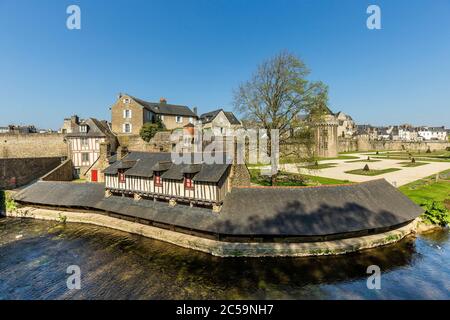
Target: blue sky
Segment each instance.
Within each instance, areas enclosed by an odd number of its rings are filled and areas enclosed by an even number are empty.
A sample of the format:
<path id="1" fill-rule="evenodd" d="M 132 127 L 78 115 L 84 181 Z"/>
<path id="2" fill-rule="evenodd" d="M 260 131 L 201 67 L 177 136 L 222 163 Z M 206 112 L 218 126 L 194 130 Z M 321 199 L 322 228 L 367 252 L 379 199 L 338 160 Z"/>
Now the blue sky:
<path id="1" fill-rule="evenodd" d="M 201 113 L 219 107 L 232 109 L 232 91 L 242 82 L 249 78 L 259 63 L 282 50 L 288 50 L 300 56 L 312 71 L 310 79 L 324 81 L 329 87 L 330 106 L 335 111 L 341 110 L 351 115 L 359 123 L 369 123 L 377 125 L 406 123 L 450 126 L 450 0 L 397 0 L 393 1 L 335 0 L 197 0 L 171 1 L 139 0 L 117 1 L 95 0 L 72 1 L 60 0 L 0 0 L 0 126 L 10 123 L 33 124 L 41 128 L 59 128 L 63 118 L 75 114 L 110 119 L 109 107 L 114 103 L 117 93 L 126 92 L 146 100 L 156 101 L 165 96 L 169 103 L 197 106 Z M 371 4 L 380 5 L 382 13 L 382 30 L 367 30 L 366 25 L 366 8 Z M 66 25 L 66 7 L 74 3 L 81 7 L 81 30 L 67 30 Z"/>

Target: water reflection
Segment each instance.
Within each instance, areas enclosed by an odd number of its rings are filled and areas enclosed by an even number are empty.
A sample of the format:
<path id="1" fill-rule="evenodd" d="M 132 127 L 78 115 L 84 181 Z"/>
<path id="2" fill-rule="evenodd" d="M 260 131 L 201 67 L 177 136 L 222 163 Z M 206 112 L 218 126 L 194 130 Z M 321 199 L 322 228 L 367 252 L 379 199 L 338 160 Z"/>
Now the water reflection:
<path id="1" fill-rule="evenodd" d="M 343 256 L 307 258 L 220 258 L 146 238 L 104 228 L 79 224 L 60 226 L 53 222 L 19 219 L 1 219 L 0 224 L 0 299 L 82 299 L 86 298 L 107 299 L 258 299 L 271 298 L 280 299 L 389 298 L 449 298 L 450 270 L 448 264 L 450 243 L 448 231 L 436 233 L 419 239 L 408 238 L 395 245 Z M 69 292 L 66 287 L 66 267 L 74 264 L 80 266 L 82 273 L 82 290 Z M 382 290 L 368 290 L 366 286 L 366 267 L 374 264 L 380 266 L 382 273 Z M 417 290 L 417 285 L 421 285 L 423 289 Z"/>

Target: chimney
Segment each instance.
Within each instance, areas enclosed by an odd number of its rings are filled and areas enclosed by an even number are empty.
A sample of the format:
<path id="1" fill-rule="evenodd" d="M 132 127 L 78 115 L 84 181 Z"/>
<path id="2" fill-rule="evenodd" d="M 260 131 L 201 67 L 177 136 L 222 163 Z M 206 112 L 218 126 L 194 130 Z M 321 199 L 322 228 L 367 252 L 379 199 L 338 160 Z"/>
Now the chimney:
<path id="1" fill-rule="evenodd" d="M 79 122 L 79 117 L 77 115 L 73 115 L 72 117 L 71 115 L 71 123 L 73 124 L 77 124 L 78 126 Z"/>
<path id="2" fill-rule="evenodd" d="M 100 142 L 99 159 L 106 161 L 111 155 L 110 148 L 110 144 L 107 142 L 102 142 L 101 144 Z"/>
<path id="3" fill-rule="evenodd" d="M 193 112 L 197 115 L 198 115 L 197 112 L 197 107 L 193 107 Z"/>
<path id="4" fill-rule="evenodd" d="M 162 97 L 160 99 L 160 104 L 166 104 L 167 102 L 166 98 Z"/>
<path id="5" fill-rule="evenodd" d="M 121 160 L 127 155 L 128 151 L 127 147 L 119 146 L 117 149 L 117 160 L 119 161 Z"/>

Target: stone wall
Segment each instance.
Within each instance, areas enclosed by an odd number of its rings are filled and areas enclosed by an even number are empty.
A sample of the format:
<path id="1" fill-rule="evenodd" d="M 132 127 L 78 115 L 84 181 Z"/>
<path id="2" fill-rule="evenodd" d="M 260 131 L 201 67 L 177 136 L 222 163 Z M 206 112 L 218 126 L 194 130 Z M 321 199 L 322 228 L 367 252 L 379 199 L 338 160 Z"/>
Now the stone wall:
<path id="1" fill-rule="evenodd" d="M 70 158 L 62 163 L 57 167 L 49 172 L 44 176 L 40 180 L 47 181 L 69 181 L 73 180 L 73 174 L 74 170 L 72 162 Z"/>
<path id="2" fill-rule="evenodd" d="M 6 212 L 6 216 L 12 217 L 27 218 L 55 221 L 60 221 L 63 216 L 67 222 L 78 223 L 85 223 L 114 229 L 170 243 L 178 246 L 195 250 L 221 257 L 280 257 L 291 256 L 295 257 L 337 255 L 378 247 L 399 241 L 408 235 L 415 232 L 418 221 L 414 221 L 403 227 L 383 233 L 359 237 L 336 240 L 332 241 L 295 243 L 279 243 L 271 242 L 263 243 L 247 242 L 237 243 L 220 241 L 177 232 L 135 222 L 115 218 L 91 212 L 64 211 L 53 209 L 45 209 L 30 207 L 22 207 L 16 210 Z"/>
<path id="3" fill-rule="evenodd" d="M 170 140 L 171 131 L 162 131 L 156 133 L 154 137 L 149 142 L 145 142 L 139 135 L 126 135 L 118 136 L 119 145 L 126 148 L 130 151 L 155 152 L 172 152 L 172 143 Z"/>
<path id="4" fill-rule="evenodd" d="M 61 164 L 61 157 L 43 157 L 41 158 L 16 158 L 0 159 L 0 189 L 13 189 L 27 184 L 41 177 Z"/>
<path id="5" fill-rule="evenodd" d="M 250 181 L 251 179 L 249 171 L 246 165 L 244 164 L 233 164 L 231 169 L 231 173 L 230 177 L 231 181 L 231 186 L 234 187 L 250 186 L 251 182 Z"/>
<path id="6" fill-rule="evenodd" d="M 338 142 L 339 144 L 339 152 L 366 151 L 382 150 L 393 151 L 400 150 L 417 151 L 421 151 L 425 152 L 429 147 L 431 151 L 438 150 L 444 150 L 450 146 L 450 142 L 432 141 L 415 142 L 395 141 L 386 141 L 370 140 L 366 138 L 359 138 L 355 139 L 351 138 L 339 138 Z"/>
<path id="7" fill-rule="evenodd" d="M 24 134 L 14 134 L 0 133 L 0 158 L 25 158 L 48 157 L 60 157 L 67 156 L 68 151 L 67 146 L 64 142 L 64 135 L 55 133 L 42 134 L 38 133 Z"/>

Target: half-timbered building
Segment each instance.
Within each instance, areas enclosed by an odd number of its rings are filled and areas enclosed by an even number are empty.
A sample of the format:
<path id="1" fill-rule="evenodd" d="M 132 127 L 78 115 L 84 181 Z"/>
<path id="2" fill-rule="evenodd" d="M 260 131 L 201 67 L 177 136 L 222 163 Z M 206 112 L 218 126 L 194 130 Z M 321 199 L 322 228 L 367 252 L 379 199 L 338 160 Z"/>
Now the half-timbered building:
<path id="1" fill-rule="evenodd" d="M 170 153 L 131 152 L 122 159 L 115 162 L 103 171 L 105 178 L 105 186 L 107 195 L 117 195 L 134 197 L 135 199 L 148 198 L 156 200 L 167 200 L 172 206 L 178 202 L 188 204 L 192 206 L 197 205 L 205 206 L 220 207 L 231 188 L 230 174 L 231 170 L 231 162 L 224 159 L 223 163 L 208 164 L 203 162 L 184 164 L 176 164 L 172 162 Z"/>
<path id="2" fill-rule="evenodd" d="M 65 137 L 68 148 L 68 152 L 69 156 L 72 161 L 75 172 L 74 173 L 76 177 L 85 178 L 95 182 L 98 181 L 99 174 L 98 170 L 92 170 L 93 165 L 99 160 L 101 145 L 105 143 L 108 150 L 106 152 L 110 154 L 116 150 L 117 143 L 115 135 L 111 131 L 107 122 L 98 120 L 93 118 L 88 118 L 77 123 L 72 132 L 67 134 Z"/>

